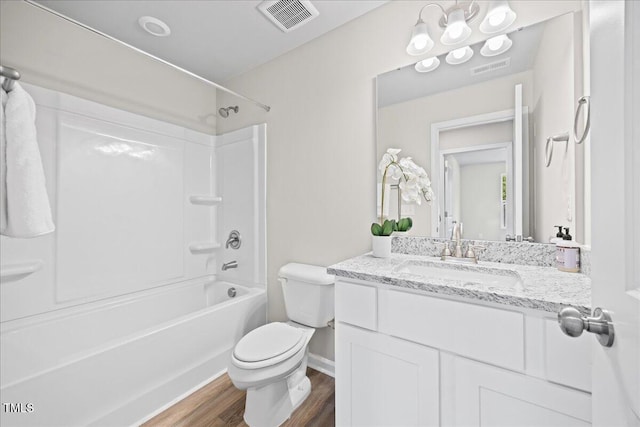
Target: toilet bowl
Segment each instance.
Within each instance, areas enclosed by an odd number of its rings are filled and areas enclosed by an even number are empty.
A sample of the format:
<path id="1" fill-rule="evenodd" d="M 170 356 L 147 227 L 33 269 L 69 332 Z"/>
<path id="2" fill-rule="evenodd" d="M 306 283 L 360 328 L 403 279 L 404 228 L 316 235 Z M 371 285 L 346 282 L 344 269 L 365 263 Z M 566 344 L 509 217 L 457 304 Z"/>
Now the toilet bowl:
<path id="1" fill-rule="evenodd" d="M 279 279 L 282 284 L 285 297 L 285 304 L 290 321 L 269 323 L 250 332 L 241 339 L 234 348 L 228 368 L 228 374 L 233 384 L 241 390 L 247 390 L 244 419 L 250 427 L 277 427 L 289 418 L 294 410 L 307 398 L 311 391 L 310 379 L 306 376 L 308 353 L 308 344 L 317 327 L 326 327 L 328 321 L 333 320 L 333 290 L 334 276 L 328 275 L 325 268 L 301 264 L 288 264 L 280 269 Z"/>

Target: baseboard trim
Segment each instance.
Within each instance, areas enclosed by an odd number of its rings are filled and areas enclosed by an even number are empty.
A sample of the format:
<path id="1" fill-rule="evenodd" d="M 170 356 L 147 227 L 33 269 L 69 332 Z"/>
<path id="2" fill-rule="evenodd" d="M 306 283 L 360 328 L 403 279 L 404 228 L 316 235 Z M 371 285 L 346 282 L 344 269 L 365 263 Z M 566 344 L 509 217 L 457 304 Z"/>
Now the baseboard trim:
<path id="1" fill-rule="evenodd" d="M 331 360 L 315 354 L 309 352 L 308 359 L 308 366 L 320 372 L 335 378 L 335 362 Z"/>

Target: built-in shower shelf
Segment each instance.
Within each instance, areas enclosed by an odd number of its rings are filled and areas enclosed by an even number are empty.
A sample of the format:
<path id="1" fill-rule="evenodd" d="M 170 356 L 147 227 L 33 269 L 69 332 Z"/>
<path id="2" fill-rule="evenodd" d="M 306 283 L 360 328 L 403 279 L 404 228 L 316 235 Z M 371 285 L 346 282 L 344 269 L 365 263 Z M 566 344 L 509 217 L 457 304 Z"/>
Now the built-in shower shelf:
<path id="1" fill-rule="evenodd" d="M 190 203 L 197 205 L 208 205 L 210 206 L 218 204 L 222 202 L 222 197 L 218 196 L 210 195 L 194 195 L 190 196 Z"/>
<path id="2" fill-rule="evenodd" d="M 41 269 L 43 265 L 43 261 L 38 260 L 34 261 L 20 263 L 10 264 L 0 266 L 0 278 L 5 279 L 13 279 L 17 278 L 31 274 Z"/>
<path id="3" fill-rule="evenodd" d="M 221 243 L 211 242 L 200 242 L 196 243 L 189 244 L 189 250 L 194 254 L 209 253 L 213 252 L 221 247 Z"/>

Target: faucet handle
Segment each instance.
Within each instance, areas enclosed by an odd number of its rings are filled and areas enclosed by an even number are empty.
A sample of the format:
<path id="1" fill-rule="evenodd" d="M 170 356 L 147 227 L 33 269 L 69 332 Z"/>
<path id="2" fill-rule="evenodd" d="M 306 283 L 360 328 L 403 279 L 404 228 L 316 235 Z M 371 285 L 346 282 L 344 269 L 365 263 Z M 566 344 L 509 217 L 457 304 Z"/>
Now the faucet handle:
<path id="1" fill-rule="evenodd" d="M 443 243 L 442 241 L 443 247 L 441 254 L 441 257 L 451 256 L 452 254 L 452 253 L 449 247 L 449 243 L 446 241 L 444 241 Z"/>
<path id="2" fill-rule="evenodd" d="M 477 260 L 478 259 L 478 255 L 476 255 L 476 251 L 480 250 L 483 251 L 487 248 L 486 247 L 481 245 L 469 245 L 466 256 L 464 257 L 469 258 L 473 258 Z"/>

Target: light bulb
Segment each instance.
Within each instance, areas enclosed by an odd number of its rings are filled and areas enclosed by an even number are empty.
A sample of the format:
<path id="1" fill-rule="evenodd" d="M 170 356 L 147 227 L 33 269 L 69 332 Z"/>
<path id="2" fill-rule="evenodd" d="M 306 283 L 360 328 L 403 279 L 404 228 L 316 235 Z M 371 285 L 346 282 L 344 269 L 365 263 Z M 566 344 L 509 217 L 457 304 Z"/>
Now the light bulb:
<path id="1" fill-rule="evenodd" d="M 426 68 L 427 68 L 433 65 L 434 61 L 434 57 L 432 57 L 421 61 L 421 65 Z"/>
<path id="2" fill-rule="evenodd" d="M 504 37 L 499 36 L 489 39 L 487 42 L 488 48 L 492 51 L 496 51 L 500 49 L 504 43 Z"/>
<path id="3" fill-rule="evenodd" d="M 466 51 L 466 47 L 462 48 L 460 48 L 453 51 L 452 54 L 454 58 L 459 59 L 463 58 L 465 55 Z"/>
<path id="4" fill-rule="evenodd" d="M 498 36 L 488 39 L 485 43 L 480 52 L 483 56 L 488 57 L 499 55 L 509 50 L 512 45 L 512 41 L 507 35 L 503 34 Z"/>
<path id="5" fill-rule="evenodd" d="M 415 64 L 415 69 L 417 72 L 424 73 L 430 72 L 438 68 L 440 64 L 439 58 L 435 57 L 431 57 L 420 61 Z"/>
<path id="6" fill-rule="evenodd" d="M 461 25 L 454 25 L 456 24 L 449 26 L 449 34 L 452 39 L 457 39 L 462 35 L 463 31 L 463 29 Z"/>
<path id="7" fill-rule="evenodd" d="M 506 18 L 506 13 L 502 11 L 494 13 L 489 17 L 489 22 L 491 26 L 497 26 L 501 24 Z"/>
<path id="8" fill-rule="evenodd" d="M 419 35 L 415 37 L 413 41 L 413 45 L 416 50 L 420 50 L 427 46 L 428 40 L 428 38 L 424 35 Z"/>

